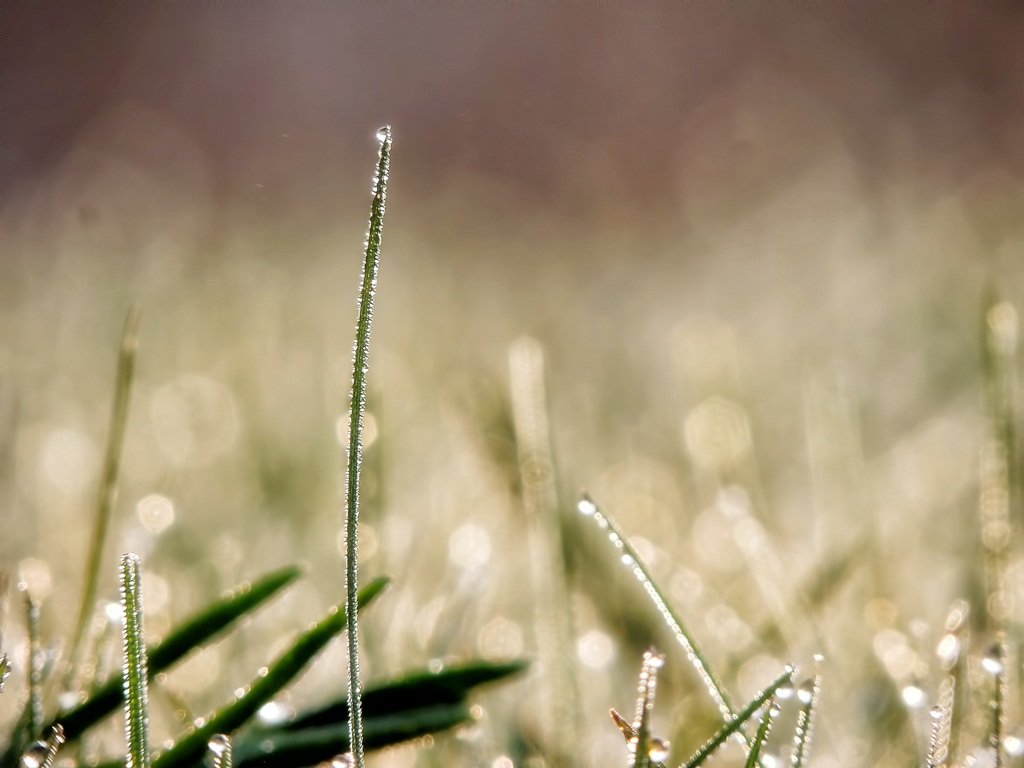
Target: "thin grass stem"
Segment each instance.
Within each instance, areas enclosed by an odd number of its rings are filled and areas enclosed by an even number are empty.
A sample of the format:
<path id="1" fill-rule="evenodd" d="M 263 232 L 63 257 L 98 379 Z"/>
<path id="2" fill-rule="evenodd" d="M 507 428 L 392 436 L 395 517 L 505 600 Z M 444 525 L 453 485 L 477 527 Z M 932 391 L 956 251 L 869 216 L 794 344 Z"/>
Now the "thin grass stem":
<path id="1" fill-rule="evenodd" d="M 86 632 L 96 596 L 103 560 L 103 551 L 117 494 L 121 460 L 135 366 L 140 311 L 137 306 L 131 306 L 123 327 L 117 364 L 115 390 L 111 411 L 104 462 L 97 497 L 88 553 L 82 582 L 83 586 L 64 676 L 64 687 L 71 689 L 80 666 Z"/>
<path id="2" fill-rule="evenodd" d="M 724 686 L 711 669 L 708 661 L 691 634 L 653 579 L 637 553 L 611 518 L 602 512 L 588 496 L 583 495 L 576 506 L 580 513 L 593 521 L 603 531 L 614 548 L 618 551 L 621 562 L 628 567 L 635 578 L 639 581 L 677 641 L 682 647 L 688 660 L 697 672 L 703 684 L 726 722 L 732 721 L 737 715 L 730 698 Z M 740 737 L 747 743 L 746 737 L 741 732 Z"/>
<path id="3" fill-rule="evenodd" d="M 345 532 L 345 565 L 348 665 L 348 696 L 351 714 L 350 727 L 353 755 L 357 768 L 364 768 L 359 661 L 358 606 L 358 528 L 360 473 L 362 457 L 362 436 L 366 397 L 366 383 L 374 299 L 381 252 L 381 242 L 392 142 L 391 128 L 386 126 L 378 129 L 379 154 L 373 185 L 373 194 L 365 248 L 353 360 L 353 378 L 350 415 L 346 495 Z"/>
<path id="4" fill-rule="evenodd" d="M 778 714 L 778 706 L 773 697 L 768 702 L 767 707 L 762 716 L 745 763 L 745 768 L 755 768 L 759 765 L 761 750 L 768 736 L 775 718 Z"/>
<path id="5" fill-rule="evenodd" d="M 126 768 L 149 768 L 150 762 L 148 738 L 147 656 L 142 634 L 142 618 L 141 591 L 138 555 L 129 553 L 122 556 L 120 572 L 121 582 L 121 597 L 124 615 L 123 635 L 124 647 L 123 665 L 126 730 L 128 748 Z"/>
<path id="6" fill-rule="evenodd" d="M 716 734 L 697 750 L 691 758 L 683 764 L 681 768 L 696 768 L 700 765 L 728 739 L 735 733 L 739 732 L 743 724 L 751 718 L 769 699 L 773 698 L 779 689 L 791 684 L 795 670 L 791 667 L 787 667 L 785 671 L 760 693 L 742 710 L 732 719 L 727 722 Z"/>

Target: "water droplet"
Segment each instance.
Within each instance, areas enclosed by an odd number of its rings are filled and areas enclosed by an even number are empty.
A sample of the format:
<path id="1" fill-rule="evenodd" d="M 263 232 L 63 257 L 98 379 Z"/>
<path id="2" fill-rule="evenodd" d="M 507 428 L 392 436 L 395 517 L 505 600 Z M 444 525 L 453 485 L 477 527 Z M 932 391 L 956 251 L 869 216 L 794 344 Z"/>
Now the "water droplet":
<path id="1" fill-rule="evenodd" d="M 995 676 L 1003 674 L 1004 666 L 1002 659 L 1002 648 L 996 643 L 982 659 L 982 667 L 990 674 Z"/>
<path id="2" fill-rule="evenodd" d="M 22 755 L 20 761 L 21 768 L 41 768 L 45 761 L 49 751 L 48 744 L 44 741 L 35 741 Z"/>
<path id="3" fill-rule="evenodd" d="M 797 697 L 802 704 L 807 705 L 811 704 L 814 698 L 816 685 L 814 679 L 807 679 L 801 683 L 797 691 Z"/>
<path id="4" fill-rule="evenodd" d="M 961 648 L 961 644 L 959 639 L 956 634 L 948 633 L 942 637 L 936 648 L 936 653 L 940 661 L 947 667 L 955 664 L 959 656 Z"/>
<path id="5" fill-rule="evenodd" d="M 391 130 L 390 126 L 381 126 L 376 132 L 376 137 L 378 141 L 382 144 L 390 140 L 391 136 Z"/>
<path id="6" fill-rule="evenodd" d="M 901 698 L 906 706 L 912 708 L 918 708 L 924 704 L 926 697 L 923 689 L 916 685 L 907 685 L 901 691 Z"/>
<path id="7" fill-rule="evenodd" d="M 1024 754 L 1024 740 L 1018 736 L 1014 735 L 1007 735 L 1004 740 L 1003 744 L 1007 754 L 1013 757 L 1016 757 Z"/>
<path id="8" fill-rule="evenodd" d="M 779 687 L 776 691 L 775 695 L 780 699 L 787 700 L 791 698 L 794 694 L 794 689 L 792 685 L 787 683 Z"/>
<path id="9" fill-rule="evenodd" d="M 929 715 L 932 720 L 939 720 L 943 718 L 945 714 L 945 709 L 940 705 L 934 705 L 929 711 Z"/>
<path id="10" fill-rule="evenodd" d="M 663 655 L 654 651 L 649 650 L 644 653 L 644 663 L 651 668 L 658 669 L 664 667 L 665 659 Z"/>
<path id="11" fill-rule="evenodd" d="M 594 515 L 597 510 L 596 505 L 591 501 L 589 497 L 584 496 L 578 501 L 577 508 L 578 512 L 584 515 L 589 516 Z"/>
<path id="12" fill-rule="evenodd" d="M 769 707 L 768 714 L 770 718 L 775 719 L 780 715 L 781 711 L 781 706 L 773 699 Z"/>
<path id="13" fill-rule="evenodd" d="M 355 764 L 354 756 L 349 752 L 334 757 L 331 761 L 331 768 L 352 768 Z"/>
<path id="14" fill-rule="evenodd" d="M 224 734 L 214 734 L 209 740 L 207 746 L 212 753 L 218 757 L 223 757 L 230 747 L 230 740 L 228 736 Z"/>
<path id="15" fill-rule="evenodd" d="M 663 762 L 668 759 L 670 752 L 670 745 L 669 741 L 658 737 L 651 737 L 648 753 L 651 760 L 658 762 Z"/>

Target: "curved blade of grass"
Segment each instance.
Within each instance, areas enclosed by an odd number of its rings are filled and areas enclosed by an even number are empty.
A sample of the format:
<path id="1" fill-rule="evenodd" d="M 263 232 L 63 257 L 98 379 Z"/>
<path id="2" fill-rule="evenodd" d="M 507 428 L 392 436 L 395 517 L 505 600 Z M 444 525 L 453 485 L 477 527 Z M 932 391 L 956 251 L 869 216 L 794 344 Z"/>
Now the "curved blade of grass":
<path id="1" fill-rule="evenodd" d="M 252 612 L 300 576 L 301 570 L 293 565 L 272 572 L 251 584 L 243 584 L 182 624 L 149 650 L 149 673 L 154 675 L 169 668 L 193 650 L 207 643 L 233 623 Z M 90 727 L 115 710 L 122 701 L 122 690 L 120 678 L 112 678 L 102 685 L 86 701 L 58 717 L 68 740 L 74 740 Z"/>
<path id="2" fill-rule="evenodd" d="M 425 709 L 439 705 L 455 704 L 464 701 L 476 687 L 501 680 L 520 673 L 528 667 L 528 661 L 517 660 L 503 663 L 475 662 L 446 669 L 436 673 L 427 671 L 416 672 L 368 686 L 362 691 L 362 709 L 365 718 L 388 716 L 409 710 Z M 280 730 L 299 730 L 326 726 L 348 721 L 350 715 L 346 698 L 300 714 L 296 719 L 281 726 Z"/>
<path id="3" fill-rule="evenodd" d="M 148 711 L 146 651 L 142 636 L 142 617 L 139 560 L 137 555 L 129 553 L 122 556 L 120 569 L 121 597 L 124 615 L 123 633 L 124 651 L 123 661 L 126 732 L 128 747 L 126 763 L 127 768 L 150 768 L 150 759 L 148 741 Z"/>
<path id="4" fill-rule="evenodd" d="M 821 685 L 821 675 L 817 674 L 813 677 L 803 682 L 798 689 L 797 694 L 802 705 L 797 720 L 794 732 L 792 755 L 790 763 L 791 768 L 803 768 L 809 751 L 813 734 L 814 716 L 819 698 Z"/>
<path id="5" fill-rule="evenodd" d="M 728 722 L 691 757 L 688 761 L 683 764 L 682 768 L 696 768 L 700 765 L 732 735 L 739 732 L 740 727 L 755 714 L 759 708 L 775 695 L 779 688 L 791 684 L 795 670 L 789 666 L 785 671 L 760 693 L 742 710 L 732 719 Z"/>
<path id="6" fill-rule="evenodd" d="M 229 734 L 245 724 L 258 710 L 296 677 L 301 671 L 327 644 L 334 636 L 344 631 L 348 624 L 345 606 L 336 606 L 331 612 L 299 637 L 289 649 L 268 666 L 266 673 L 255 678 L 241 696 L 207 718 L 202 726 L 191 729 L 153 762 L 153 768 L 189 768 L 202 757 L 212 736 L 216 734 Z M 382 592 L 388 583 L 386 578 L 378 578 L 359 591 L 357 602 L 357 610 L 367 604 Z"/>
<path id="7" fill-rule="evenodd" d="M 320 763 L 350 749 L 349 734 L 346 723 L 295 731 L 279 731 L 272 734 L 260 733 L 237 743 L 235 754 L 236 768 L 296 768 Z M 385 747 L 432 733 L 446 730 L 471 720 L 468 703 L 451 704 L 395 714 L 373 715 L 367 713 L 364 722 L 364 748 L 373 749 Z"/>
<path id="8" fill-rule="evenodd" d="M 759 726 L 752 742 L 750 751 L 745 762 L 745 768 L 756 768 L 759 764 L 760 753 L 770 731 L 774 718 L 777 713 L 777 706 L 773 699 L 771 699 L 760 721 Z"/>
<path id="9" fill-rule="evenodd" d="M 637 553 L 611 518 L 604 514 L 586 494 L 578 500 L 577 509 L 584 516 L 592 520 L 606 535 L 609 541 L 617 551 L 622 562 L 627 565 L 634 576 L 640 583 L 678 642 L 683 648 L 688 660 L 697 672 L 705 688 L 711 696 L 724 719 L 728 722 L 736 717 L 736 712 L 723 685 L 711 669 L 709 663 L 690 633 L 652 578 L 649 572 Z M 745 735 L 741 731 L 738 735 L 746 741 Z"/>
<path id="10" fill-rule="evenodd" d="M 374 180 L 359 299 L 359 307 L 353 358 L 353 379 L 350 412 L 348 459 L 346 483 L 345 539 L 346 543 L 345 567 L 348 663 L 348 691 L 353 739 L 352 752 L 357 768 L 364 768 L 360 703 L 359 645 L 357 599 L 358 589 L 358 512 L 363 426 L 366 398 L 366 382 L 374 297 L 378 276 L 392 141 L 391 128 L 386 126 L 378 129 L 379 153 Z"/>
<path id="11" fill-rule="evenodd" d="M 117 492 L 122 452 L 135 365 L 140 309 L 134 305 L 129 311 L 123 327 L 117 364 L 115 391 L 111 412 L 106 450 L 99 487 L 79 606 L 64 676 L 65 688 L 70 690 L 80 664 L 84 638 L 96 596 L 103 558 L 103 549 Z"/>

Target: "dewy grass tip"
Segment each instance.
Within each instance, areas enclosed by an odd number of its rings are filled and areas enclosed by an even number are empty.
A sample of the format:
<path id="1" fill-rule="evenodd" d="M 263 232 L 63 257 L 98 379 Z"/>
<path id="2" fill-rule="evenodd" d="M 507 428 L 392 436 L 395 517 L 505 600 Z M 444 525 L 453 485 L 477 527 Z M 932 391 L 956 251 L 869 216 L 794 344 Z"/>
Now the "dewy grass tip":
<path id="1" fill-rule="evenodd" d="M 147 680 L 147 664 L 146 651 L 142 635 L 141 589 L 139 571 L 139 557 L 130 553 L 122 556 L 120 569 L 121 589 L 121 598 L 124 616 L 123 634 L 124 654 L 123 666 L 126 731 L 128 750 L 126 764 L 127 768 L 149 768 Z"/>
<path id="2" fill-rule="evenodd" d="M 381 252 L 381 242 L 392 142 L 391 126 L 384 126 L 375 133 L 380 147 L 373 182 L 371 208 L 367 233 L 358 308 L 358 315 L 353 357 L 353 372 L 347 468 L 345 525 L 345 554 L 348 674 L 348 693 L 352 750 L 356 768 L 363 768 L 364 762 L 359 664 L 358 609 L 358 510 L 363 424 L 366 396 L 366 382 L 374 299 Z"/>

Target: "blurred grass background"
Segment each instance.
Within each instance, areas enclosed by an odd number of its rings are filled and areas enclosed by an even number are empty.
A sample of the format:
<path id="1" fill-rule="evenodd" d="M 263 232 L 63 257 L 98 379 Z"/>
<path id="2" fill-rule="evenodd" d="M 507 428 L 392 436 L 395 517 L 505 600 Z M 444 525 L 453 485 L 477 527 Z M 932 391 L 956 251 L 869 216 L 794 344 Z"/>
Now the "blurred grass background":
<path id="1" fill-rule="evenodd" d="M 978 590 L 977 457 L 984 429 L 978 328 L 984 287 L 991 280 L 1020 307 L 1024 274 L 1023 15 L 1016 4 L 501 5 L 268 3 L 158 4 L 7 2 L 0 11 L 0 270 L 0 562 L 47 600 L 43 626 L 51 638 L 69 632 L 105 434 L 119 327 L 131 302 L 143 308 L 140 357 L 105 595 L 114 600 L 116 553 L 142 553 L 148 631 L 157 635 L 215 592 L 281 563 L 310 564 L 309 580 L 244 632 L 169 677 L 168 685 L 201 711 L 261 665 L 275 646 L 341 596 L 342 447 L 358 274 L 377 125 L 393 124 L 396 144 L 371 370 L 364 570 L 393 576 L 394 591 L 370 611 L 366 632 L 371 678 L 441 657 L 537 653 L 508 390 L 508 345 L 524 333 L 543 345 L 560 490 L 566 503 L 584 486 L 632 535 L 738 697 L 748 697 L 786 662 L 826 653 L 825 701 L 814 765 L 907 764 L 906 745 L 925 731 L 927 706 L 897 716 L 901 686 L 930 683 L 928 662 L 951 602 Z M 569 539 L 582 709 L 581 766 L 618 758 L 622 746 L 605 710 L 629 708 L 641 650 L 655 638 L 668 655 L 658 715 L 682 757 L 714 729 L 711 706 L 609 555 L 580 532 Z M 378 764 L 493 764 L 538 734 L 544 670 L 489 702 L 478 727 L 425 751 L 399 750 Z M 852 564 L 819 610 L 793 602 L 819 569 L 846 552 Z M 342 687 L 338 654 L 293 693 L 299 702 Z"/>

